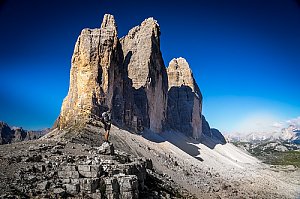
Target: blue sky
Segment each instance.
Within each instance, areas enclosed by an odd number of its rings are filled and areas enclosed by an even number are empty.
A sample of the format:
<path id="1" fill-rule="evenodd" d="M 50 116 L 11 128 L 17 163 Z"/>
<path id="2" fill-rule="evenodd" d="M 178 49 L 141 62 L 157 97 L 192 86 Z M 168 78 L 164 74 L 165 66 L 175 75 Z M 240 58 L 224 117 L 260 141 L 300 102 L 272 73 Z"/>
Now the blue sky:
<path id="1" fill-rule="evenodd" d="M 69 83 L 70 62 L 75 42 L 81 30 L 86 27 L 95 28 L 100 26 L 102 18 L 105 13 L 114 14 L 118 27 L 119 38 L 123 36 L 133 27 L 141 23 L 145 18 L 154 17 L 161 26 L 161 48 L 166 67 L 171 59 L 175 57 L 185 57 L 189 63 L 204 97 L 203 104 L 203 111 L 210 124 L 224 132 L 231 132 L 236 131 L 243 132 L 264 129 L 276 122 L 282 122 L 300 116 L 300 94 L 299 89 L 300 59 L 300 4 L 293 0 L 243 0 L 171 1 L 155 0 L 151 1 L 91 0 L 87 1 L 81 0 L 66 1 L 50 0 L 30 0 L 26 1 L 0 0 L 0 77 L 0 120 L 7 121 L 10 125 L 21 126 L 27 129 L 37 129 L 51 126 L 59 114 L 61 104 L 63 99 L 67 94 Z"/>

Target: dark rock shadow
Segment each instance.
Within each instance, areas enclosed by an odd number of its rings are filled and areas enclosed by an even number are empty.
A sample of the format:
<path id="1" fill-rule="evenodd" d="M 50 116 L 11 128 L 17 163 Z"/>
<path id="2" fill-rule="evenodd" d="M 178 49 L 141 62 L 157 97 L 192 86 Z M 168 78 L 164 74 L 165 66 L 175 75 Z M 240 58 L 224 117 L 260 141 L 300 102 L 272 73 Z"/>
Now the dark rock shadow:
<path id="1" fill-rule="evenodd" d="M 171 87 L 167 94 L 168 100 L 167 120 L 165 127 L 166 132 L 161 134 L 157 134 L 148 130 L 150 123 L 148 115 L 148 109 L 147 96 L 144 87 L 137 89 L 133 87 L 132 79 L 128 78 L 128 67 L 134 53 L 130 50 L 127 54 L 120 56 L 125 58 L 119 61 L 121 61 L 119 66 L 122 71 L 122 80 L 123 96 L 118 89 L 115 93 L 118 93 L 113 98 L 113 104 L 117 106 L 113 110 L 113 124 L 119 128 L 135 134 L 142 134 L 143 137 L 149 141 L 159 143 L 167 141 L 171 143 L 183 151 L 189 154 L 202 162 L 203 160 L 200 156 L 200 148 L 194 145 L 202 143 L 213 150 L 217 144 L 223 144 L 227 142 L 219 131 L 211 129 L 205 119 L 203 120 L 207 123 L 206 127 L 206 131 L 198 141 L 192 138 L 193 134 L 192 117 L 195 97 L 202 97 L 198 88 L 195 94 L 189 86 Z M 203 116 L 199 113 L 201 118 Z"/>
<path id="2" fill-rule="evenodd" d="M 147 96 L 144 86 L 137 89 L 133 87 L 132 79 L 128 78 L 128 66 L 133 54 L 130 50 L 125 56 L 122 66 L 123 92 L 123 113 L 117 112 L 113 109 L 113 120 L 114 118 L 113 124 L 119 128 L 133 133 L 137 133 L 141 132 L 145 128 L 150 128 L 150 120 L 148 114 L 149 107 L 148 105 Z M 115 118 L 114 115 L 122 115 L 122 118 Z M 117 100 L 113 99 L 114 105 Z"/>
<path id="3" fill-rule="evenodd" d="M 226 144 L 226 140 L 222 134 L 218 129 L 212 128 L 211 128 L 209 124 L 206 120 L 206 119 L 203 114 L 202 117 L 202 128 L 201 143 L 205 145 L 211 149 L 214 149 L 217 144 Z"/>
<path id="4" fill-rule="evenodd" d="M 183 85 L 179 87 L 175 86 L 171 87 L 168 92 L 168 99 L 167 116 L 168 126 L 172 129 L 176 130 L 183 133 L 188 136 L 193 136 L 192 116 L 193 112 L 195 94 L 189 86 L 185 86 Z"/>
<path id="5" fill-rule="evenodd" d="M 194 106 L 194 101 L 195 97 L 201 97 L 200 101 L 203 97 L 199 95 L 200 91 L 193 92 L 192 87 L 182 85 L 181 87 L 175 86 L 171 87 L 168 92 L 168 104 L 167 117 L 168 125 L 169 129 L 180 132 L 190 139 L 187 141 L 190 143 L 197 144 L 201 143 L 205 145 L 211 149 L 214 149 L 217 144 L 225 144 L 226 140 L 219 130 L 211 128 L 203 115 L 199 113 L 202 118 L 202 134 L 199 140 L 192 138 L 193 134 L 192 117 Z M 191 150 L 187 149 L 188 153 L 192 155 L 195 154 Z M 178 148 L 184 149 L 189 146 L 180 147 L 177 143 Z"/>

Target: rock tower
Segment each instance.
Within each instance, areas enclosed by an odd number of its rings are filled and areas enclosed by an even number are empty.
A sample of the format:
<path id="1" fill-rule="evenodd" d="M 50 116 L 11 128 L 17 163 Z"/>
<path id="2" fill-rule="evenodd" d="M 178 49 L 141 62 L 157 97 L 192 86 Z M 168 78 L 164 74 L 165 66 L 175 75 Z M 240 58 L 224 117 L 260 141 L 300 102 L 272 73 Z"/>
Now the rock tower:
<path id="1" fill-rule="evenodd" d="M 173 59 L 166 70 L 160 49 L 160 28 L 156 20 L 149 18 L 143 21 L 140 25 L 133 28 L 129 31 L 127 35 L 119 39 L 117 32 L 117 27 L 113 16 L 106 13 L 100 28 L 92 29 L 83 29 L 76 42 L 72 59 L 70 78 L 70 85 L 68 94 L 63 102 L 60 115 L 57 121 L 56 126 L 62 129 L 81 123 L 85 123 L 91 120 L 99 120 L 102 112 L 108 109 L 112 110 L 113 122 L 118 125 L 125 126 L 138 131 L 147 128 L 158 133 L 170 129 L 180 131 L 197 139 L 200 138 L 202 131 L 202 96 L 188 63 L 184 58 Z"/>
<path id="2" fill-rule="evenodd" d="M 170 61 L 167 71 L 168 77 L 169 88 L 168 89 L 168 104 L 167 117 L 170 127 L 184 133 L 197 139 L 199 139 L 201 135 L 202 131 L 202 120 L 201 116 L 202 108 L 202 95 L 198 86 L 194 79 L 193 74 L 187 62 L 184 58 L 178 58 Z"/>

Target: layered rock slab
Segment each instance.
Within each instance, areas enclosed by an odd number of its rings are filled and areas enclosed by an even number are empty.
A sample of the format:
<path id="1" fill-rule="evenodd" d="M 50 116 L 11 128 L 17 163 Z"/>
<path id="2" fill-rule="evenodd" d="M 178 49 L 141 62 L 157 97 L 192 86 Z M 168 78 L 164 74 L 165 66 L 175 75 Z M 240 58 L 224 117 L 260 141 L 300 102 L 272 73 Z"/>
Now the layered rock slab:
<path id="1" fill-rule="evenodd" d="M 202 129 L 202 95 L 198 86 L 194 79 L 193 74 L 187 62 L 184 58 L 178 58 L 170 61 L 169 65 L 167 69 L 168 79 L 168 101 L 167 120 L 170 127 L 196 139 L 198 139 L 201 137 Z"/>

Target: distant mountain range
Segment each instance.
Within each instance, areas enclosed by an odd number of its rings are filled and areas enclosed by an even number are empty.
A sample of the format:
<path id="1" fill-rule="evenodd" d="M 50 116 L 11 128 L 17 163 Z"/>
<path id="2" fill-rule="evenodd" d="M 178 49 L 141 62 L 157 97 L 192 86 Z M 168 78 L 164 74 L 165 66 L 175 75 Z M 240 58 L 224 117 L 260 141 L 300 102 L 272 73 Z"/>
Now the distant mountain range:
<path id="1" fill-rule="evenodd" d="M 40 130 L 32 131 L 25 130 L 21 127 L 10 127 L 7 123 L 0 121 L 0 144 L 6 144 L 23 141 L 32 140 L 37 139 L 41 137 L 47 133 L 52 129 L 49 128 L 44 129 Z"/>
<path id="2" fill-rule="evenodd" d="M 253 143 L 258 142 L 275 141 L 277 140 L 286 141 L 297 144 L 300 144 L 300 129 L 293 125 L 288 126 L 290 127 L 284 128 L 278 132 L 253 132 L 248 134 L 236 133 L 232 133 L 225 136 L 228 142 L 249 142 Z"/>

